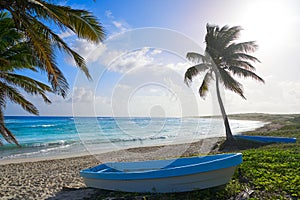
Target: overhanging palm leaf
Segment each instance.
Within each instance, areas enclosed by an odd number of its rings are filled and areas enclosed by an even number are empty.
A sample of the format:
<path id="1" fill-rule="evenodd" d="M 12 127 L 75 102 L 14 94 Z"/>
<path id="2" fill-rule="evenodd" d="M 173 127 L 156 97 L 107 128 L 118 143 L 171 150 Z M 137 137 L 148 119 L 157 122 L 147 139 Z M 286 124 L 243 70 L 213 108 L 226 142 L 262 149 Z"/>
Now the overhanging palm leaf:
<path id="1" fill-rule="evenodd" d="M 19 146 L 20 146 L 18 142 L 13 134 L 10 130 L 5 127 L 4 120 L 3 111 L 1 107 L 0 108 L 0 132 L 1 134 L 7 142 L 12 143 L 14 143 L 18 145 Z M 0 138 L 0 145 L 3 145 L 3 143 Z M 0 103 L 1 101 L 1 91 L 0 93 Z"/>
<path id="2" fill-rule="evenodd" d="M 31 38 L 31 42 L 32 47 L 35 51 L 33 52 L 38 59 L 39 59 L 41 63 L 42 64 L 36 67 L 38 67 L 44 71 L 46 71 L 48 75 L 48 79 L 56 93 L 64 97 L 66 96 L 68 88 L 68 84 L 66 79 L 61 71 L 57 65 L 55 61 L 55 58 L 54 49 L 48 35 L 46 34 L 45 29 L 44 29 L 40 27 L 36 24 L 32 24 L 32 27 L 28 30 L 26 30 L 26 34 Z M 23 21 L 26 25 L 26 23 L 31 24 L 32 22 L 24 20 Z"/>
<path id="3" fill-rule="evenodd" d="M 241 68 L 247 69 L 251 71 L 255 71 L 255 67 L 249 62 L 242 60 L 230 60 L 225 62 L 230 66 L 239 66 Z"/>
<path id="4" fill-rule="evenodd" d="M 43 1 L 36 0 L 34 1 L 28 1 L 28 6 L 32 11 L 37 13 L 37 16 L 46 20 L 52 20 L 58 25 L 62 28 L 66 27 L 70 29 L 76 33 L 79 37 L 87 39 L 91 41 L 99 42 L 103 39 L 105 34 L 102 27 L 97 20 L 92 14 L 92 13 L 85 10 L 79 9 L 73 9 L 67 6 L 63 6 L 51 4 Z"/>
<path id="5" fill-rule="evenodd" d="M 225 26 L 221 28 L 217 26 L 207 24 L 206 28 L 207 32 L 205 37 L 206 47 L 204 55 L 192 52 L 187 53 L 187 59 L 197 64 L 189 68 L 186 72 L 184 81 L 189 86 L 193 79 L 199 74 L 203 72 L 206 73 L 199 89 L 200 96 L 204 98 L 209 88 L 209 84 L 213 78 L 215 78 L 216 84 L 217 96 L 225 126 L 227 140 L 233 139 L 227 116 L 224 108 L 219 89 L 219 82 L 223 83 L 226 89 L 228 89 L 238 94 L 245 99 L 243 92 L 242 85 L 230 75 L 236 75 L 240 77 L 250 77 L 260 82 L 264 82 L 263 79 L 254 73 L 255 68 L 250 62 L 260 62 L 257 58 L 248 54 L 248 53 L 256 50 L 258 46 L 254 41 L 238 43 L 233 42 L 239 37 L 242 28 L 238 26 L 232 27 Z"/>
<path id="6" fill-rule="evenodd" d="M 83 71 L 88 78 L 91 79 L 91 77 L 86 66 L 84 59 L 78 53 L 73 50 L 56 34 L 48 27 L 36 20 L 35 19 L 37 25 L 41 26 L 44 32 L 44 35 L 47 35 L 47 37 L 50 37 L 52 42 L 54 46 L 58 47 L 59 50 L 65 51 L 70 55 L 72 56 L 75 61 L 75 62 L 79 68 Z"/>
<path id="7" fill-rule="evenodd" d="M 233 74 L 238 76 L 241 77 L 245 78 L 249 77 L 253 79 L 264 83 L 264 80 L 256 74 L 253 72 L 249 70 L 234 66 L 230 66 L 229 69 Z"/>
<path id="8" fill-rule="evenodd" d="M 207 94 L 209 88 L 209 84 L 212 79 L 213 79 L 211 71 L 207 73 L 205 74 L 207 75 L 205 75 L 202 83 L 199 89 L 199 93 L 202 98 L 205 98 Z"/>
<path id="9" fill-rule="evenodd" d="M 185 74 L 184 82 L 188 85 L 193 81 L 191 80 L 201 72 L 206 71 L 208 68 L 209 70 L 209 64 L 202 63 L 197 65 L 196 65 L 192 67 L 188 68 Z"/>
<path id="10" fill-rule="evenodd" d="M 221 68 L 220 70 L 219 68 L 219 75 L 216 75 L 220 77 L 220 79 L 223 83 L 226 89 L 228 89 L 238 94 L 243 98 L 246 99 L 243 94 L 243 92 L 242 85 L 240 83 L 230 76 L 230 74 L 225 70 Z"/>
<path id="11" fill-rule="evenodd" d="M 38 115 L 38 110 L 32 103 L 25 99 L 23 95 L 17 90 L 11 86 L 2 82 L 0 82 L 0 85 L 3 95 L 9 99 L 13 102 L 18 104 L 23 107 L 22 108 L 28 112 L 33 114 Z"/>
<path id="12" fill-rule="evenodd" d="M 46 95 L 46 92 L 52 92 L 51 88 L 47 85 L 35 80 L 30 78 L 26 76 L 10 73 L 1 73 L 0 71 L 0 79 L 4 80 L 11 85 L 13 85 L 21 88 L 26 92 L 32 95 L 39 95 L 43 98 L 45 103 L 51 103 L 51 102 Z"/>
<path id="13" fill-rule="evenodd" d="M 13 102 L 20 105 L 23 109 L 30 113 L 37 115 L 38 111 L 36 107 L 29 101 L 24 98 L 24 97 L 14 86 L 21 88 L 26 92 L 33 95 L 39 95 L 43 98 L 46 103 L 51 103 L 51 102 L 46 95 L 46 91 L 50 92 L 52 91 L 50 87 L 40 82 L 25 76 L 15 74 L 6 72 L 0 69 L 0 114 L 2 118 L 0 116 L 0 133 L 4 138 L 8 142 L 12 142 L 18 145 L 17 139 L 13 136 L 12 132 L 8 130 L 5 126 L 3 115 L 3 110 L 6 106 L 6 98 Z M 0 138 L 0 145 L 3 144 Z"/>
<path id="14" fill-rule="evenodd" d="M 225 50 L 224 48 L 224 54 L 230 54 L 238 52 L 247 52 L 245 53 L 251 52 L 255 52 L 253 51 L 257 50 L 258 46 L 255 42 L 256 41 L 250 41 L 248 42 L 236 43 L 232 43 L 227 47 L 226 48 Z"/>
<path id="15" fill-rule="evenodd" d="M 187 56 L 186 56 L 188 60 L 191 60 L 189 61 L 197 63 L 201 62 L 205 63 L 209 63 L 209 58 L 207 56 L 199 54 L 200 53 L 191 52 L 187 53 Z"/>
<path id="16" fill-rule="evenodd" d="M 76 64 L 86 75 L 90 79 L 91 79 L 84 59 L 67 45 L 62 38 L 61 38 L 43 22 L 49 22 L 56 25 L 63 31 L 68 29 L 74 32 L 78 37 L 83 38 L 96 43 L 102 41 L 105 36 L 104 29 L 94 16 L 88 11 L 80 9 L 73 9 L 70 7 L 57 5 L 41 0 L 23 0 L 21 1 L 0 1 L 0 10 L 5 10 L 9 11 L 14 21 L 14 23 L 18 30 L 24 33 L 35 52 L 35 55 L 41 62 L 40 68 L 48 73 L 48 80 L 51 82 L 53 89 L 56 93 L 65 97 L 68 89 L 68 83 L 55 62 L 55 52 L 54 50 L 56 47 L 72 56 Z"/>
<path id="17" fill-rule="evenodd" d="M 0 133 L 7 142 L 18 144 L 18 143 L 12 132 L 6 128 L 3 115 L 4 110 L 8 101 L 18 104 L 25 110 L 30 113 L 37 115 L 38 111 L 36 107 L 21 94 L 21 90 L 32 95 L 40 95 L 46 103 L 51 103 L 47 96 L 46 92 L 52 92 L 52 88 L 45 84 L 26 76 L 17 74 L 15 71 L 24 69 L 36 71 L 36 67 L 42 67 L 44 66 L 41 60 L 36 57 L 34 52 L 31 47 L 30 43 L 25 40 L 21 32 L 19 32 L 14 28 L 12 19 L 9 18 L 4 14 L 0 12 L 0 81 Z M 4 143 L 0 140 L 0 145 Z"/>
<path id="18" fill-rule="evenodd" d="M 225 54 L 223 58 L 224 61 L 225 59 L 225 62 L 230 62 L 230 60 L 248 60 L 254 62 L 260 62 L 256 57 L 249 55 L 245 53 L 235 53 L 228 55 L 229 54 Z"/>

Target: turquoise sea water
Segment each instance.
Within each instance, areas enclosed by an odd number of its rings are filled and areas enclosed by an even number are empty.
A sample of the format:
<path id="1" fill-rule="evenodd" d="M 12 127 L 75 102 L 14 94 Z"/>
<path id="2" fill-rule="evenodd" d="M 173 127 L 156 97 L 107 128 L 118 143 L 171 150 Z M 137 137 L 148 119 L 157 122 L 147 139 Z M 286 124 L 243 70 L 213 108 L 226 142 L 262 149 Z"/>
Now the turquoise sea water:
<path id="1" fill-rule="evenodd" d="M 4 146 L 0 147 L 0 161 L 10 159 L 67 155 L 72 154 L 78 155 L 88 151 L 92 153 L 110 151 L 132 147 L 194 142 L 202 138 L 224 136 L 224 128 L 221 120 L 210 118 L 122 118 L 100 117 L 95 118 L 81 117 L 77 118 L 69 117 L 16 117 L 10 116 L 5 118 L 6 125 L 15 135 L 22 147 L 21 149 L 12 144 L 8 144 L 4 142 Z M 234 134 L 236 134 L 263 126 L 265 123 L 257 121 L 231 120 L 230 123 Z"/>

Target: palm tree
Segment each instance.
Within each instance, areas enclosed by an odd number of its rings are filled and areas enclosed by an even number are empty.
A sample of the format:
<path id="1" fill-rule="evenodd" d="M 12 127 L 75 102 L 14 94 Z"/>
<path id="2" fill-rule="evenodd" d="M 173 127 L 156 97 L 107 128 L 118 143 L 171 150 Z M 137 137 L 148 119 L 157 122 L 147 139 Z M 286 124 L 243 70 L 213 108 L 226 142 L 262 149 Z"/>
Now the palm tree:
<path id="1" fill-rule="evenodd" d="M 241 29 L 239 26 L 231 27 L 225 26 L 221 28 L 217 26 L 207 24 L 206 28 L 207 32 L 205 38 L 206 48 L 203 55 L 198 53 L 191 52 L 187 53 L 187 59 L 197 64 L 186 70 L 185 77 L 185 83 L 189 86 L 195 76 L 203 72 L 206 73 L 199 89 L 199 93 L 202 98 L 206 96 L 211 80 L 215 80 L 216 86 L 217 97 L 225 127 L 226 133 L 226 140 L 229 141 L 233 140 L 232 134 L 220 93 L 220 82 L 228 89 L 238 94 L 245 99 L 241 83 L 240 83 L 231 76 L 236 75 L 239 77 L 250 77 L 258 81 L 264 82 L 263 79 L 254 73 L 255 68 L 250 62 L 260 62 L 257 58 L 250 55 L 247 53 L 255 51 L 258 47 L 254 41 L 236 43 L 235 41 L 239 36 Z"/>
<path id="2" fill-rule="evenodd" d="M 55 49 L 58 49 L 67 53 L 72 56 L 76 64 L 85 74 L 90 80 L 91 78 L 84 60 L 80 55 L 70 48 L 62 38 L 50 28 L 50 25 L 56 25 L 61 31 L 70 30 L 75 33 L 78 37 L 83 38 L 96 43 L 102 41 L 105 35 L 103 28 L 94 16 L 88 11 L 81 9 L 73 9 L 67 6 L 56 5 L 50 2 L 52 1 L 38 0 L 0 0 L 0 11 L 8 11 L 15 23 L 16 28 L 21 32 L 23 32 L 29 44 L 34 50 L 33 52 L 35 57 L 39 59 L 42 64 L 37 66 L 43 71 L 47 71 L 49 83 L 50 82 L 55 93 L 64 97 L 66 96 L 68 88 L 68 84 L 66 79 L 61 71 L 55 61 Z"/>
<path id="3" fill-rule="evenodd" d="M 0 12 L 0 85 L 0 132 L 6 141 L 11 143 L 12 142 L 18 145 L 18 143 L 12 132 L 7 129 L 5 125 L 3 113 L 6 106 L 7 99 L 20 105 L 25 110 L 33 114 L 38 114 L 37 108 L 20 93 L 19 88 L 32 95 L 40 95 L 46 103 L 51 103 L 51 102 L 46 95 L 46 92 L 52 92 L 52 89 L 48 86 L 29 77 L 15 73 L 15 71 L 24 69 L 36 71 L 35 66 L 41 66 L 41 61 L 33 56 L 32 48 L 28 44 L 28 42 L 23 39 L 23 35 L 15 29 L 13 20 L 9 18 L 7 13 L 3 12 Z M 0 139 L 0 145 L 4 144 Z"/>

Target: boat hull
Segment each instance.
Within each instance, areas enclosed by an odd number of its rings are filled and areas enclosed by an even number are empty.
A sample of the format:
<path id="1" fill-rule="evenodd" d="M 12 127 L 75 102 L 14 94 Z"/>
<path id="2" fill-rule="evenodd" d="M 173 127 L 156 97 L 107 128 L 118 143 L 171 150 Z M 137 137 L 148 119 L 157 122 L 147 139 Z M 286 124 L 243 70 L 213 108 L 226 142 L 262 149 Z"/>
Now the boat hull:
<path id="1" fill-rule="evenodd" d="M 236 166 L 242 162 L 242 154 L 239 153 L 235 154 L 220 154 L 211 156 L 195 157 L 182 158 L 167 160 L 157 160 L 137 162 L 125 162 L 107 163 L 91 168 L 80 171 L 80 174 L 83 178 L 87 186 L 102 189 L 129 192 L 157 192 L 161 193 L 178 192 L 183 192 L 213 187 L 223 185 L 229 182 L 235 170 Z"/>
<path id="2" fill-rule="evenodd" d="M 208 188 L 223 185 L 229 182 L 234 172 L 236 167 L 231 167 L 224 169 L 220 170 L 216 170 L 208 172 L 189 175 L 177 177 L 176 176 L 167 178 L 152 179 L 144 180 L 116 180 L 94 179 L 84 178 L 85 183 L 89 187 L 118 191 L 129 192 L 136 192 L 147 193 L 145 192 L 156 193 L 154 192 L 160 193 L 183 192 Z"/>
<path id="3" fill-rule="evenodd" d="M 294 143 L 296 142 L 296 138 L 279 137 L 265 136 L 256 136 L 240 135 L 236 135 L 235 137 L 239 139 L 251 140 L 252 141 L 264 143 Z"/>

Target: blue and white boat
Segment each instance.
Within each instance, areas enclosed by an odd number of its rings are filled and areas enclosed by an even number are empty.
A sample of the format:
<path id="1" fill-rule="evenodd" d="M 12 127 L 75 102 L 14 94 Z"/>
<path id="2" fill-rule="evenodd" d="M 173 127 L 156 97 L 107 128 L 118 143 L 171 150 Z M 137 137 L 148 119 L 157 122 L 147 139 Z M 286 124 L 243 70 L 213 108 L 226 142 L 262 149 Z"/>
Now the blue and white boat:
<path id="1" fill-rule="evenodd" d="M 83 178 L 87 186 L 102 189 L 129 192 L 157 192 L 161 193 L 176 192 L 182 192 L 208 188 L 223 185 L 229 182 L 235 170 L 236 166 L 242 163 L 242 153 L 236 153 L 234 154 L 222 154 L 198 157 L 192 157 L 164 160 L 155 160 L 136 162 L 114 162 L 101 164 L 95 167 L 80 171 L 80 174 Z"/>
<path id="2" fill-rule="evenodd" d="M 239 139 L 251 140 L 252 141 L 264 143 L 296 143 L 296 138 L 281 137 L 265 136 L 255 136 L 241 135 L 237 135 L 233 137 L 235 137 Z"/>

